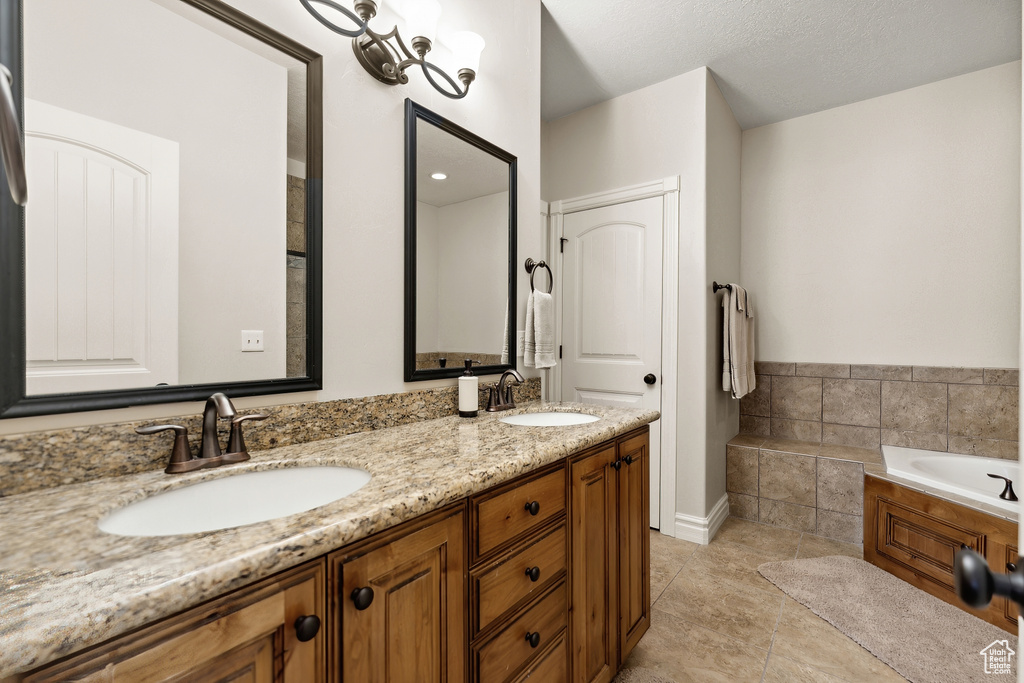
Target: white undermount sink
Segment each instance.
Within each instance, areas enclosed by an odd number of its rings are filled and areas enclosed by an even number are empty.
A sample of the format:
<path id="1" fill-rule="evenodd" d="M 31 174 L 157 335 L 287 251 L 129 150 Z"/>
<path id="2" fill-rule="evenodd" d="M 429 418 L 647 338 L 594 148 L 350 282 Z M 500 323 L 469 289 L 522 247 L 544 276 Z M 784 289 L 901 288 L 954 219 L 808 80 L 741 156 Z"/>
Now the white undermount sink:
<path id="1" fill-rule="evenodd" d="M 501 422 L 512 425 L 525 426 L 568 426 L 579 425 L 594 422 L 600 419 L 599 417 L 582 413 L 568 412 L 537 412 L 535 413 L 527 413 L 500 418 Z"/>
<path id="2" fill-rule="evenodd" d="M 154 495 L 116 510 L 101 520 L 98 525 L 101 531 L 121 536 L 164 536 L 205 532 L 230 528 L 279 518 L 307 511 L 343 498 L 362 488 L 372 476 L 364 470 L 337 466 L 310 466 L 246 472 L 200 482 Z"/>

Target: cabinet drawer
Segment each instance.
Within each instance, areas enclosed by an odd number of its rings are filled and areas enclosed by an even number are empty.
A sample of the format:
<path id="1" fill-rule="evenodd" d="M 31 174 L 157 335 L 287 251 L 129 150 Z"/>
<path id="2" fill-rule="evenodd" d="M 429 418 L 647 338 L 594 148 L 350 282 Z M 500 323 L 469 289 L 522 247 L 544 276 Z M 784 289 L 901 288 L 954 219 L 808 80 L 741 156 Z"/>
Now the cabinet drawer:
<path id="1" fill-rule="evenodd" d="M 568 648 L 565 634 L 562 634 L 546 653 L 541 654 L 536 662 L 524 673 L 515 679 L 515 683 L 568 683 Z"/>
<path id="2" fill-rule="evenodd" d="M 559 637 L 564 635 L 567 622 L 567 596 L 564 580 L 529 610 L 513 621 L 493 638 L 475 651 L 475 680 L 479 683 L 500 683 L 509 679 Z M 538 633 L 540 637 L 537 647 L 532 647 L 526 634 Z"/>
<path id="3" fill-rule="evenodd" d="M 532 595 L 542 590 L 565 572 L 567 565 L 566 529 L 563 523 L 536 542 L 516 552 L 496 565 L 486 567 L 473 577 L 474 603 L 476 607 L 475 632 L 485 629 L 492 621 Z M 527 572 L 531 569 L 538 569 L 538 577 L 535 582 Z"/>
<path id="4" fill-rule="evenodd" d="M 538 528 L 547 521 L 564 513 L 566 506 L 566 483 L 564 466 L 522 483 L 517 482 L 509 487 L 504 487 L 473 500 L 472 509 L 475 528 L 475 558 L 481 557 L 521 535 Z"/>
<path id="5" fill-rule="evenodd" d="M 953 590 L 953 564 L 955 555 L 962 544 L 985 554 L 986 538 L 984 533 L 955 524 L 884 498 L 879 498 L 877 504 L 877 552 L 903 563 L 918 573 L 928 577 L 949 589 Z"/>

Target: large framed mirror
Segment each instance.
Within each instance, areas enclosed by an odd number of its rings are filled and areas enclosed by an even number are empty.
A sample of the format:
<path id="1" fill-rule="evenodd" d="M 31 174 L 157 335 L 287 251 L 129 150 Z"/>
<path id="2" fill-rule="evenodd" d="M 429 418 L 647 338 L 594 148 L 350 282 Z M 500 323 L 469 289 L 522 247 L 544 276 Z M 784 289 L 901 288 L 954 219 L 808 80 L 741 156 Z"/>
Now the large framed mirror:
<path id="1" fill-rule="evenodd" d="M 516 301 L 516 157 L 412 101 L 406 99 L 405 300 L 405 378 L 407 382 L 461 376 L 466 358 L 475 361 L 474 374 L 496 374 L 515 367 Z"/>
<path id="2" fill-rule="evenodd" d="M 0 203 L 0 345 L 0 417 L 12 417 L 202 399 L 219 390 L 234 397 L 321 389 L 322 56 L 219 0 L 30 0 L 0 0 L 1 60 L 13 71 L 15 100 L 21 104 L 29 199 L 23 211 L 5 193 Z"/>

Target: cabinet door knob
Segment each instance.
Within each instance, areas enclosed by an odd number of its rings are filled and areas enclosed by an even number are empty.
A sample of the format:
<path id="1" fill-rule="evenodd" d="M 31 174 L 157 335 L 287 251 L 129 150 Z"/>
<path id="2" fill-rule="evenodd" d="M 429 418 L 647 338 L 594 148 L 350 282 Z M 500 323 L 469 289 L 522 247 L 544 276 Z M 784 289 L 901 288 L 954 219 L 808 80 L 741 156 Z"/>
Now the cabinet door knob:
<path id="1" fill-rule="evenodd" d="M 1017 567 L 1015 563 L 1009 562 L 1006 564 L 1006 568 L 1007 572 L 1011 573 L 1016 571 Z"/>
<path id="2" fill-rule="evenodd" d="M 635 460 L 632 455 L 628 455 L 623 458 L 623 460 L 626 465 L 632 465 Z"/>
<path id="3" fill-rule="evenodd" d="M 617 460 L 610 464 L 617 471 L 621 470 L 622 462 L 621 460 Z"/>
<path id="4" fill-rule="evenodd" d="M 524 508 L 526 510 L 533 516 L 535 516 L 539 513 L 540 505 L 538 501 L 533 501 L 526 504 Z"/>
<path id="5" fill-rule="evenodd" d="M 526 639 L 529 643 L 533 649 L 539 646 L 540 640 L 540 636 L 539 632 L 526 633 Z"/>
<path id="6" fill-rule="evenodd" d="M 369 587 L 355 588 L 350 596 L 357 610 L 361 611 L 367 609 L 372 603 L 374 596 L 373 589 Z"/>
<path id="7" fill-rule="evenodd" d="M 301 642 L 306 642 L 312 640 L 318 633 L 321 625 L 321 621 L 317 615 L 305 615 L 299 617 L 294 624 L 297 639 Z"/>
<path id="8" fill-rule="evenodd" d="M 648 373 L 650 374 L 645 375 L 643 379 L 647 385 L 652 385 L 656 383 L 657 379 L 654 374 Z"/>
<path id="9" fill-rule="evenodd" d="M 525 574 L 529 577 L 532 582 L 538 581 L 540 576 L 540 570 L 539 566 L 534 566 L 534 567 L 526 569 Z"/>

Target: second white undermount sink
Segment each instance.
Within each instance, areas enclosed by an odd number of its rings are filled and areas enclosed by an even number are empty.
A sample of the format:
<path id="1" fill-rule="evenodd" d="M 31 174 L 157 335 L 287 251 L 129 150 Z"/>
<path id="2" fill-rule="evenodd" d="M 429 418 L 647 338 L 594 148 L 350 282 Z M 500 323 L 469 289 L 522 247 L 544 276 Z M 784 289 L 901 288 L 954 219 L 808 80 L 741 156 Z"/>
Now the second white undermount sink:
<path id="1" fill-rule="evenodd" d="M 512 425 L 525 426 L 569 426 L 585 424 L 597 421 L 599 417 L 582 413 L 568 412 L 538 412 L 534 413 L 527 413 L 500 418 L 501 422 Z"/>
<path id="2" fill-rule="evenodd" d="M 197 483 L 154 495 L 116 510 L 101 520 L 98 525 L 101 531 L 117 535 L 150 537 L 197 533 L 226 529 L 279 518 L 307 511 L 343 498 L 362 488 L 372 477 L 366 470 L 336 466 L 310 466 L 246 472 Z"/>

